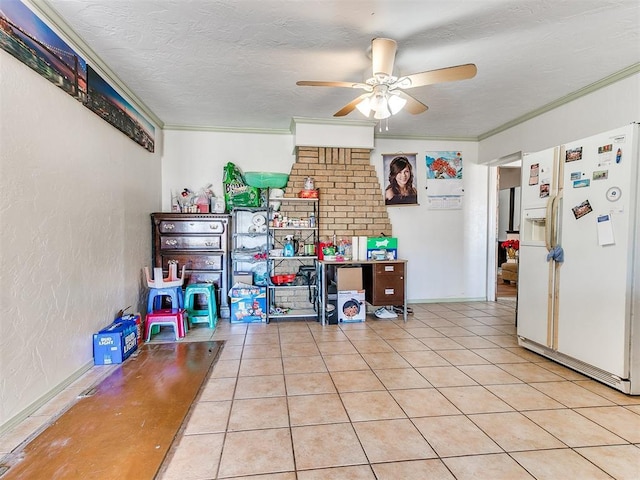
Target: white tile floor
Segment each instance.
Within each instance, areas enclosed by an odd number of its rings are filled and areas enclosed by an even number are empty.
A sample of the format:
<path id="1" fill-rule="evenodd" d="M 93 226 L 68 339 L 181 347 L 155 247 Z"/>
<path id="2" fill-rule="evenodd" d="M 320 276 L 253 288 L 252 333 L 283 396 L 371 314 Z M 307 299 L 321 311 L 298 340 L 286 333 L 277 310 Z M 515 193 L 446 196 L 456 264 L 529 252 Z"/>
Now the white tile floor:
<path id="1" fill-rule="evenodd" d="M 164 480 L 247 478 L 256 480 L 397 479 L 611 479 L 640 479 L 640 398 L 625 395 L 517 346 L 513 306 L 505 303 L 477 302 L 471 303 L 415 304 L 408 321 L 368 319 L 365 323 L 322 326 L 314 322 L 274 322 L 267 324 L 230 324 L 222 320 L 214 332 L 201 326 L 191 330 L 186 341 L 225 340 L 225 346 L 158 478 Z M 106 371 L 96 368 L 19 426 L 0 437 L 0 455 L 11 451 Z M 162 331 L 153 341 L 171 338 L 171 333 Z"/>

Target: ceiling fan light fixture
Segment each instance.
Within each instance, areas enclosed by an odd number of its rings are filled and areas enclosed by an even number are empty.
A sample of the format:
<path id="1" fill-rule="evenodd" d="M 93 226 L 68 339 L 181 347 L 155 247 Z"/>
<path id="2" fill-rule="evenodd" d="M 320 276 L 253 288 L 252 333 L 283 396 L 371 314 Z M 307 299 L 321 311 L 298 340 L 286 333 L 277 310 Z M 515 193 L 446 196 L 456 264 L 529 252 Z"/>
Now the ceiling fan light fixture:
<path id="1" fill-rule="evenodd" d="M 391 113 L 387 110 L 378 110 L 380 111 L 376 111 L 373 118 L 379 120 L 387 118 L 391 116 Z"/>
<path id="2" fill-rule="evenodd" d="M 366 97 L 360 102 L 356 105 L 356 107 L 364 116 L 369 117 L 369 116 L 371 112 L 371 97 L 369 96 L 367 97 Z"/>
<path id="3" fill-rule="evenodd" d="M 400 112 L 406 104 L 407 100 L 396 93 L 389 94 L 388 103 L 389 109 L 392 115 L 394 115 Z"/>
<path id="4" fill-rule="evenodd" d="M 371 100 L 371 109 L 377 112 L 381 110 L 388 110 L 388 105 L 387 98 L 386 94 L 381 92 L 377 92 Z"/>

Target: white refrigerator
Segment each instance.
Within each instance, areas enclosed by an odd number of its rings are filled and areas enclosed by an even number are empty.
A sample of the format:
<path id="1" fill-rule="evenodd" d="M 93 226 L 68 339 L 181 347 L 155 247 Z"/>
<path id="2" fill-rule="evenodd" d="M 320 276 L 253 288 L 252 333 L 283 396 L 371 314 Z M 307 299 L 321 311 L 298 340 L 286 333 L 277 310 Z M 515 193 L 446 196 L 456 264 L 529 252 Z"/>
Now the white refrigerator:
<path id="1" fill-rule="evenodd" d="M 520 246 L 519 261 L 517 329 L 518 344 L 629 394 L 640 394 L 640 234 L 638 124 L 634 124 L 536 153 L 525 155 L 522 162 Z"/>

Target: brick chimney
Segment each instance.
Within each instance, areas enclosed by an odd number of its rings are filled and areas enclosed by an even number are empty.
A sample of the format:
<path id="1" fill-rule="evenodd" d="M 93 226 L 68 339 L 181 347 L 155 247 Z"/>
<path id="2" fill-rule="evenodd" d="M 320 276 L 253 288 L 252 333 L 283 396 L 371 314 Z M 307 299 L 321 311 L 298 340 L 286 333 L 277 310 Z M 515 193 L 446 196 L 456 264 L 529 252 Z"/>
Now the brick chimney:
<path id="1" fill-rule="evenodd" d="M 371 236 L 392 235 L 391 223 L 388 217 L 382 190 L 374 167 L 370 161 L 371 149 L 359 148 L 339 148 L 298 146 L 296 160 L 292 167 L 285 193 L 286 196 L 297 196 L 299 191 L 304 188 L 305 177 L 314 177 L 315 187 L 319 189 L 319 234 L 321 239 L 346 238 L 353 236 Z"/>

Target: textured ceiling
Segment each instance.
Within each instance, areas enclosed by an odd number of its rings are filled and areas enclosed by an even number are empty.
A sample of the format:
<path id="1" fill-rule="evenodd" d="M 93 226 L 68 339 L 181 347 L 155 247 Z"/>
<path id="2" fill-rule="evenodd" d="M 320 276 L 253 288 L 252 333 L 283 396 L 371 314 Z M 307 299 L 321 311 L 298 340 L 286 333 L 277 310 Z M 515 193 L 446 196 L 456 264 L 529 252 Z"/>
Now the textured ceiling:
<path id="1" fill-rule="evenodd" d="M 408 92 L 430 107 L 426 113 L 414 116 L 404 111 L 390 119 L 387 134 L 432 137 L 477 137 L 640 62 L 640 2 L 636 0 L 414 0 L 33 0 L 52 8 L 119 78 L 166 126 L 288 130 L 292 117 L 332 118 L 334 113 L 362 92 L 345 88 L 299 87 L 296 80 L 334 80 L 360 82 L 372 75 L 367 50 L 373 37 L 389 37 L 399 42 L 394 74 L 403 75 L 465 63 L 475 63 L 479 71 L 474 79 L 415 88 Z M 356 109 L 346 118 L 365 119 Z"/>

